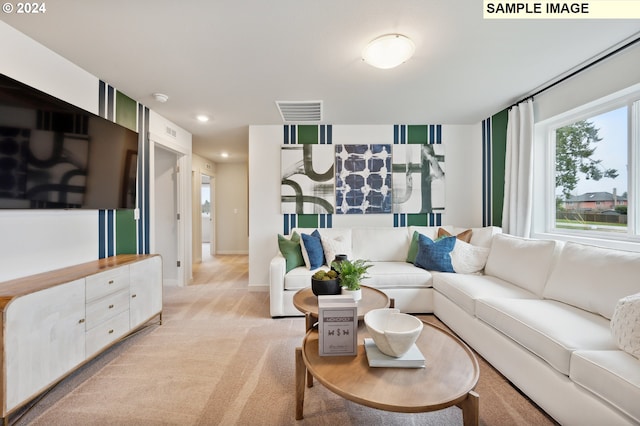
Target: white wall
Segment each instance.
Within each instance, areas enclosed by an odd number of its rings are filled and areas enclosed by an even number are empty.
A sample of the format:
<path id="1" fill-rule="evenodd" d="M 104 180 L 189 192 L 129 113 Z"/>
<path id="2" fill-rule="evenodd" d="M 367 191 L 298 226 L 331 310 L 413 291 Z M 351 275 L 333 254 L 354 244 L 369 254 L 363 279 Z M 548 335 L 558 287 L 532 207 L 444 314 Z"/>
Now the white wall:
<path id="1" fill-rule="evenodd" d="M 264 290 L 269 286 L 269 262 L 278 251 L 277 242 L 277 234 L 283 232 L 283 217 L 280 211 L 280 150 L 283 140 L 283 126 L 249 126 L 249 260 L 249 288 Z M 475 227 L 482 226 L 482 139 L 481 124 L 460 126 L 454 125 L 442 125 L 442 141 L 445 146 L 446 182 L 446 200 L 443 224 L 454 224 L 458 226 Z M 337 144 L 374 143 L 393 143 L 393 126 L 360 126 L 334 125 L 332 143 Z M 393 226 L 393 215 L 337 215 L 333 216 L 333 227 Z"/>
<path id="2" fill-rule="evenodd" d="M 0 281 L 7 280 L 98 259 L 98 215 L 96 211 L 14 211 L 0 210 Z M 99 79 L 95 77 L 6 24 L 0 20 L 0 72 L 8 76 L 94 113 L 98 111 Z"/>
<path id="3" fill-rule="evenodd" d="M 16 211 L 0 210 L 0 281 L 7 280 L 98 259 L 99 244 L 98 212 L 94 210 L 70 211 L 51 210 L 29 211 L 22 210 Z M 8 76 L 95 114 L 99 113 L 99 79 L 0 20 L 0 72 Z M 150 122 L 151 131 L 162 134 L 168 125 L 178 130 L 174 147 L 188 153 L 185 159 L 189 163 L 185 170 L 190 170 L 191 135 L 151 111 Z"/>
<path id="4" fill-rule="evenodd" d="M 0 72 L 8 76 L 56 97 L 98 115 L 98 95 L 99 79 L 5 23 L 0 20 Z"/>

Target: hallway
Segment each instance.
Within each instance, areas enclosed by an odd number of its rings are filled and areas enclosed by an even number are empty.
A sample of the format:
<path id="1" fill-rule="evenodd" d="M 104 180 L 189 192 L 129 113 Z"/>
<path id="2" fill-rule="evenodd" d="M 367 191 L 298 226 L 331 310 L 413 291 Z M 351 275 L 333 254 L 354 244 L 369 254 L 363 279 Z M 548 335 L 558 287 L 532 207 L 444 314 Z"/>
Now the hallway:
<path id="1" fill-rule="evenodd" d="M 214 284 L 229 288 L 246 288 L 248 284 L 248 255 L 213 255 L 209 254 L 209 244 L 204 243 L 202 251 L 202 263 L 193 264 L 193 280 L 192 285 L 209 284 Z"/>

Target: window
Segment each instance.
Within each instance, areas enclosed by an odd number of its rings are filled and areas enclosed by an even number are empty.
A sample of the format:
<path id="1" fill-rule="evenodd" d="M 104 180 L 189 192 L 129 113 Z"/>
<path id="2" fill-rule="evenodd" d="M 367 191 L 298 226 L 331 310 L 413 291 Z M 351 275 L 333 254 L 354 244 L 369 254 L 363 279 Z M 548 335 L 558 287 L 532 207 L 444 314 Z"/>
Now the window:
<path id="1" fill-rule="evenodd" d="M 619 240 L 640 240 L 639 220 L 638 179 L 640 175 L 639 143 L 640 127 L 640 87 L 597 101 L 547 121 L 536 126 L 536 141 L 544 143 L 547 149 L 546 177 L 542 177 L 547 184 L 542 191 L 549 207 L 544 215 L 534 214 L 534 226 L 538 231 L 569 236 Z M 533 176 L 536 180 L 542 176 Z"/>

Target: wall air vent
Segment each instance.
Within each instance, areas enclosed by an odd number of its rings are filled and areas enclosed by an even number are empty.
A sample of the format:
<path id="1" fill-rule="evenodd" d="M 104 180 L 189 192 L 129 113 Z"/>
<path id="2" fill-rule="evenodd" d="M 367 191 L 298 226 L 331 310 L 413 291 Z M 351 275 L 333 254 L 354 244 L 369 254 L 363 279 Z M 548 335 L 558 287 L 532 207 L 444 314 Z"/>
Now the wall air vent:
<path id="1" fill-rule="evenodd" d="M 176 130 L 168 126 L 166 128 L 166 134 L 173 137 L 174 139 L 177 135 L 177 134 Z"/>
<path id="2" fill-rule="evenodd" d="M 315 122 L 322 122 L 322 101 L 276 101 L 277 106 L 283 121 L 286 123 Z"/>

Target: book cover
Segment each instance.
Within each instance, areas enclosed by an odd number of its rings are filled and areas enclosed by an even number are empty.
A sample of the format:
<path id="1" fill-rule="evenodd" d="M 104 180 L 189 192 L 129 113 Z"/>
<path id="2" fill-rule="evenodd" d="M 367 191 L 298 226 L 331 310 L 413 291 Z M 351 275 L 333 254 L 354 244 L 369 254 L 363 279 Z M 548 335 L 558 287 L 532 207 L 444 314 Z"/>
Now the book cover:
<path id="1" fill-rule="evenodd" d="M 364 341 L 365 350 L 370 367 L 385 367 L 408 368 L 425 368 L 425 358 L 415 343 L 406 354 L 398 358 L 386 355 L 379 350 L 372 338 L 365 338 Z"/>
<path id="2" fill-rule="evenodd" d="M 357 355 L 357 305 L 351 296 L 322 296 L 318 296 L 319 316 L 319 356 L 342 356 L 346 355 L 353 356 Z"/>

